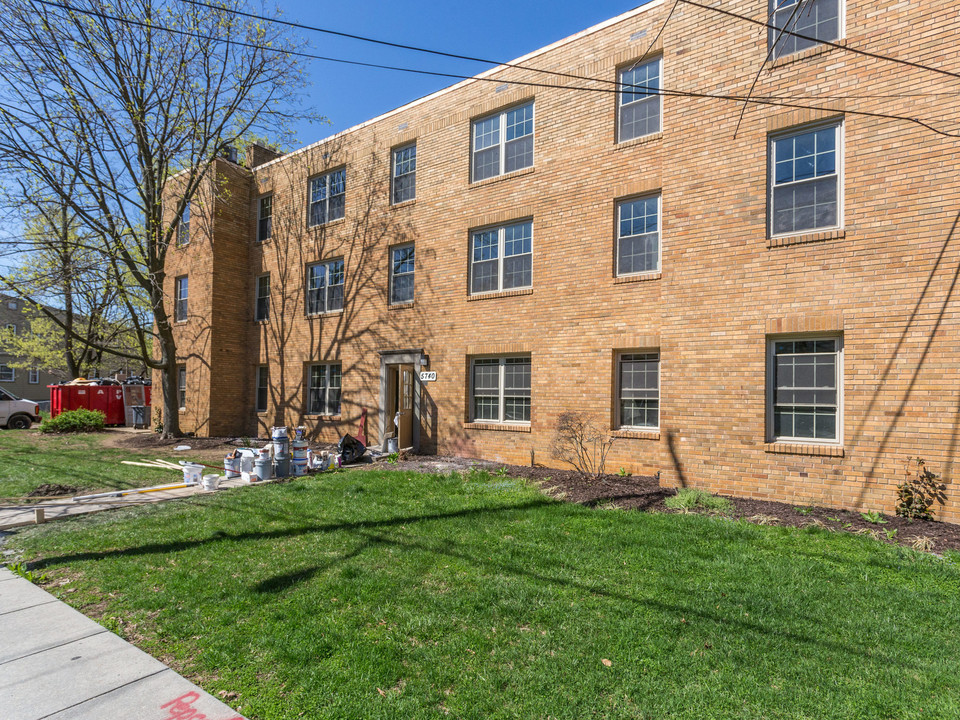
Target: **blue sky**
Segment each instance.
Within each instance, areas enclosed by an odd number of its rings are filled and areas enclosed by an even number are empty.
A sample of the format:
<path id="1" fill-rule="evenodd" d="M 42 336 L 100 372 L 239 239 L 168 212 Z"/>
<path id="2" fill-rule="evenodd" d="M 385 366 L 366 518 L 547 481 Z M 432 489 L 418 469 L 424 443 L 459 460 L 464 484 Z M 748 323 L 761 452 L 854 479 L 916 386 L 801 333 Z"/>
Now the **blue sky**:
<path id="1" fill-rule="evenodd" d="M 398 0 L 394 2 L 319 2 L 307 0 L 279 0 L 278 5 L 285 19 L 319 27 L 465 55 L 509 61 L 643 4 L 643 0 L 575 2 L 568 0 L 551 3 L 516 0 L 421 2 Z M 299 126 L 297 136 L 301 145 L 309 144 L 457 82 L 449 79 L 306 60 L 312 85 L 308 90 L 311 106 L 331 120 L 331 125 Z M 492 66 L 395 49 L 305 31 L 313 53 L 341 58 L 468 75 L 476 74 Z"/>

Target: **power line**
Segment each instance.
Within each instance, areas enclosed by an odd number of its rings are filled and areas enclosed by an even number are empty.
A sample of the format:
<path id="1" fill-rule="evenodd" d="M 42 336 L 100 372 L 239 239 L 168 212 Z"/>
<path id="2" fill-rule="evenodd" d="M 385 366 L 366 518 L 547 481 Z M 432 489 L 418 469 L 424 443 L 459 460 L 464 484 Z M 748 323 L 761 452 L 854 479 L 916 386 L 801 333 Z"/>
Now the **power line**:
<path id="1" fill-rule="evenodd" d="M 123 18 L 97 11 L 79 8 L 50 0 L 31 0 L 33 2 L 85 15 L 155 30 L 160 29 L 169 33 L 206 41 L 223 42 L 241 47 L 310 59 L 350 65 L 456 79 L 550 89 L 606 93 L 611 94 L 620 92 L 620 88 L 604 88 L 563 85 L 465 75 L 379 64 L 318 55 L 295 50 L 271 47 L 232 39 L 225 40 L 214 36 L 172 28 L 159 28 L 155 25 L 131 18 Z M 764 98 L 652 88 L 630 84 L 618 83 L 625 88 L 634 88 L 646 94 L 674 97 L 685 97 L 699 99 L 711 99 L 735 102 L 747 102 L 766 105 L 840 113 L 880 119 L 897 120 L 912 123 L 945 137 L 956 138 L 960 135 L 941 130 L 920 119 L 892 114 L 833 108 L 784 101 L 778 97 Z M 581 78 L 591 82 L 598 82 L 597 78 Z M 534 69 L 516 66 L 521 69 Z"/>
<path id="2" fill-rule="evenodd" d="M 784 30 L 784 33 L 800 39 L 807 40 L 855 54 L 903 65 L 960 79 L 960 73 L 953 72 L 933 67 L 920 63 L 901 59 L 848 46 L 844 44 L 825 40 L 791 31 Z M 769 23 L 713 6 L 702 4 L 693 0 L 679 0 L 683 3 L 738 19 L 770 29 L 778 30 L 777 26 Z"/>

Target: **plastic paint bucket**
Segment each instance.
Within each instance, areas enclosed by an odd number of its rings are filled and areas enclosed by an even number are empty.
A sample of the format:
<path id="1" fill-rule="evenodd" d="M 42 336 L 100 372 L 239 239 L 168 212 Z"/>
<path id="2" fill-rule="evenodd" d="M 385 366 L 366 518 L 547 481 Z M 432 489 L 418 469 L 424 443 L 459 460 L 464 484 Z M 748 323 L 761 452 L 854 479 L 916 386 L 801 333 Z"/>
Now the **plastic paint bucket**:
<path id="1" fill-rule="evenodd" d="M 265 458 L 261 456 L 256 459 L 254 465 L 254 474 L 251 478 L 251 482 L 255 480 L 260 481 L 271 479 L 272 474 L 272 464 L 269 457 Z"/>
<path id="2" fill-rule="evenodd" d="M 215 474 L 211 474 L 202 476 L 202 485 L 204 490 L 211 491 L 217 490 L 220 479 L 220 476 Z"/>
<path id="3" fill-rule="evenodd" d="M 278 453 L 275 457 L 276 477 L 283 478 L 290 476 L 290 455 L 283 453 Z"/>
<path id="4" fill-rule="evenodd" d="M 395 436 L 387 439 L 387 450 L 388 454 L 398 453 L 398 440 Z"/>
<path id="5" fill-rule="evenodd" d="M 274 447 L 274 455 L 286 455 L 289 451 L 289 441 L 286 427 L 272 427 L 272 439 Z"/>
<path id="6" fill-rule="evenodd" d="M 226 456 L 224 460 L 225 477 L 228 479 L 239 477 L 241 472 L 241 458 L 238 454 L 231 456 Z"/>
<path id="7" fill-rule="evenodd" d="M 203 466 L 194 464 L 183 465 L 184 483 L 191 484 L 196 484 L 200 483 L 203 469 Z"/>

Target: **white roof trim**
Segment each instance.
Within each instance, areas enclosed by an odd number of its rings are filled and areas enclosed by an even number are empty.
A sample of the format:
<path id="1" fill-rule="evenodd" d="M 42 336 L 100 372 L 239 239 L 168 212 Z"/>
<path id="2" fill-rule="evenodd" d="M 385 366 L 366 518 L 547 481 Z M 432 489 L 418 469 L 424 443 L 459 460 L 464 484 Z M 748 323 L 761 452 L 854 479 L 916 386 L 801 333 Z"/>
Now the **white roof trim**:
<path id="1" fill-rule="evenodd" d="M 477 78 L 484 78 L 509 68 L 505 65 L 500 65 L 425 96 L 368 120 L 298 149 L 254 168 L 255 172 L 315 147 L 326 143 L 388 118 L 401 112 L 446 94 L 471 83 L 477 82 Z M 642 5 L 605 21 L 513 60 L 508 64 L 516 65 L 575 41 L 663 4 L 664 0 L 651 0 Z"/>

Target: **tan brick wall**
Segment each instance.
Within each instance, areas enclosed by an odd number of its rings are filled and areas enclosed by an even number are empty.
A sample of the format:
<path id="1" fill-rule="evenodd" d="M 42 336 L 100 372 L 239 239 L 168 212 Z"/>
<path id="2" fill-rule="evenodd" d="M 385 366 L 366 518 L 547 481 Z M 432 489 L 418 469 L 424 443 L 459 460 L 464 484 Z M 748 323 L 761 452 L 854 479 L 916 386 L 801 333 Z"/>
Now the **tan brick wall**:
<path id="1" fill-rule="evenodd" d="M 615 351 L 657 347 L 661 354 L 661 420 L 659 433 L 626 433 L 616 440 L 607 467 L 660 473 L 664 485 L 686 484 L 751 497 L 891 511 L 907 456 L 920 456 L 951 482 L 946 518 L 960 521 L 952 480 L 959 432 L 956 280 L 960 261 L 954 225 L 960 211 L 956 142 L 909 122 L 856 114 L 877 113 L 922 117 L 951 132 L 959 126 L 949 77 L 822 47 L 762 70 L 755 97 L 818 95 L 817 110 L 750 104 L 734 138 L 741 103 L 715 99 L 665 96 L 662 134 L 616 145 L 614 94 L 512 86 L 498 93 L 501 83 L 524 81 L 577 84 L 518 69 L 501 70 L 493 83 L 470 82 L 254 170 L 249 190 L 239 170 L 230 179 L 239 189 L 224 206 L 212 247 L 198 243 L 174 257 L 172 267 L 191 267 L 191 307 L 213 319 L 213 331 L 191 320 L 181 335 L 196 356 L 191 382 L 199 383 L 194 425 L 200 433 L 240 428 L 263 435 L 275 419 L 308 426 L 314 439 L 330 441 L 355 428 L 361 406 L 370 409 L 370 435 L 377 437 L 381 351 L 424 348 L 439 379 L 423 388 L 421 447 L 506 462 L 550 464 L 551 429 L 559 412 L 578 409 L 611 426 Z M 843 443 L 841 447 L 771 445 L 766 438 L 766 346 L 768 334 L 806 332 L 843 333 Z M 767 238 L 767 133 L 826 118 L 842 118 L 844 142 L 843 229 L 783 239 Z M 745 95 L 768 50 L 762 28 L 680 3 L 661 39 L 665 88 L 732 95 Z M 948 3 L 863 3 L 846 3 L 846 44 L 960 72 L 956 10 Z M 470 355 L 528 351 L 532 359 L 532 422 L 522 431 L 497 431 L 466 422 Z M 613 80 L 618 66 L 641 56 L 671 5 L 658 4 L 525 61 L 528 65 Z M 467 295 L 470 228 L 521 218 L 533 220 L 533 290 L 481 298 Z M 474 184 L 469 183 L 470 119 L 535 98 L 535 168 Z M 658 190 L 662 193 L 662 273 L 640 282 L 614 278 L 615 200 Z M 304 270 L 307 263 L 341 257 L 346 261 L 345 310 L 313 319 L 304 314 Z M 333 360 L 343 363 L 343 413 L 335 420 L 304 416 L 306 365 Z M 306 228 L 307 177 L 346 166 L 346 217 L 321 228 Z M 404 241 L 416 242 L 416 301 L 405 307 L 387 306 L 387 248 Z M 414 140 L 418 143 L 416 201 L 389 207 L 390 148 Z M 253 323 L 253 278 L 267 271 L 271 277 L 271 321 Z M 256 199 L 274 193 L 273 239 L 255 245 Z M 269 411 L 255 415 L 252 377 L 259 362 L 270 366 Z M 723 7 L 762 20 L 767 4 L 738 0 Z M 199 300 L 203 282 L 213 289 L 213 299 Z"/>

